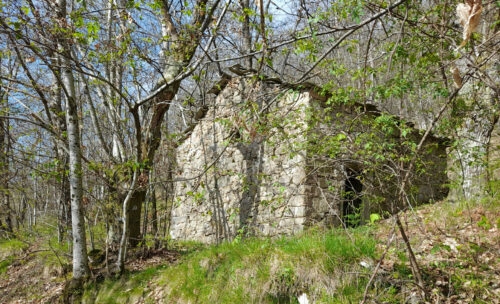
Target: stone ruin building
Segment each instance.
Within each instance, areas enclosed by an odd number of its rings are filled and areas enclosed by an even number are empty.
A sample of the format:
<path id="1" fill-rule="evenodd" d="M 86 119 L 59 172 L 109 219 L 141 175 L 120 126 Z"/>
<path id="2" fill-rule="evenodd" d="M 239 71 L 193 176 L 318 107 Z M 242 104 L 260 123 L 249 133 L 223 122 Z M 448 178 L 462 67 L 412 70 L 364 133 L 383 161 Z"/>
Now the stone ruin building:
<path id="1" fill-rule="evenodd" d="M 203 119 L 196 125 L 187 139 L 177 148 L 173 204 L 170 232 L 172 239 L 191 240 L 213 243 L 232 239 L 242 232 L 264 236 L 291 235 L 313 225 L 339 226 L 356 224 L 351 219 L 356 215 L 358 224 L 366 221 L 372 213 L 396 212 L 400 206 L 395 203 L 404 166 L 398 176 L 397 159 L 407 155 L 412 143 L 421 140 L 421 132 L 412 128 L 401 131 L 397 120 L 380 114 L 374 106 L 357 104 L 334 105 L 313 86 L 292 87 L 272 80 L 258 81 L 243 76 L 231 80 L 219 93 Z M 440 200 L 447 196 L 446 155 L 446 146 L 442 139 L 430 135 L 424 147 L 425 152 L 413 171 L 409 190 L 410 204 L 419 204 Z"/>

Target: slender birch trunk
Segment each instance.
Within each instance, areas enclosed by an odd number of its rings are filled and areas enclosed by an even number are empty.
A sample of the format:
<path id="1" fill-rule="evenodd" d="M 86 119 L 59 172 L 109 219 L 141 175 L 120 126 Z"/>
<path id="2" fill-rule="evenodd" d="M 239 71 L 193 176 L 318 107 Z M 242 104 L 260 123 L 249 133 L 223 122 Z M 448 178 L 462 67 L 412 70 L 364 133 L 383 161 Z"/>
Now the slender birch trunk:
<path id="1" fill-rule="evenodd" d="M 129 236 L 129 223 L 128 219 L 129 213 L 129 204 L 135 192 L 134 190 L 136 186 L 137 182 L 138 170 L 140 169 L 136 169 L 133 175 L 133 179 L 126 197 L 123 202 L 122 209 L 123 216 L 122 221 L 122 232 L 116 266 L 119 274 L 123 273 L 125 264 L 126 255 L 127 243 Z"/>
<path id="2" fill-rule="evenodd" d="M 71 53 L 69 45 L 66 43 L 64 37 L 58 37 L 58 48 L 61 55 L 62 68 L 61 75 L 64 91 L 66 98 L 66 117 L 69 154 L 69 173 L 71 208 L 72 228 L 73 244 L 73 280 L 80 281 L 84 279 L 90 274 L 88 263 L 86 241 L 85 226 L 83 212 L 82 195 L 82 166 L 79 123 L 77 108 L 75 82 L 71 67 Z M 57 0 L 57 13 L 58 21 L 64 24 L 66 20 L 66 0 Z"/>

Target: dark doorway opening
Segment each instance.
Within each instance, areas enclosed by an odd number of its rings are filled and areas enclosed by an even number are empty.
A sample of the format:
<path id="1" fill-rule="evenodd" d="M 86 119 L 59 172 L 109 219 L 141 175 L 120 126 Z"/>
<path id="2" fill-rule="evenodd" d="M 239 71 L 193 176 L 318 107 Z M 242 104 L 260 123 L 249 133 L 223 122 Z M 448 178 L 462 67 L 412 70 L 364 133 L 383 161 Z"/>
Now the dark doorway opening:
<path id="1" fill-rule="evenodd" d="M 362 195 L 363 185 L 360 179 L 360 174 L 354 170 L 348 169 L 346 172 L 347 179 L 344 182 L 343 203 L 342 214 L 342 219 L 346 227 L 354 227 L 359 225 L 361 221 L 361 215 Z"/>

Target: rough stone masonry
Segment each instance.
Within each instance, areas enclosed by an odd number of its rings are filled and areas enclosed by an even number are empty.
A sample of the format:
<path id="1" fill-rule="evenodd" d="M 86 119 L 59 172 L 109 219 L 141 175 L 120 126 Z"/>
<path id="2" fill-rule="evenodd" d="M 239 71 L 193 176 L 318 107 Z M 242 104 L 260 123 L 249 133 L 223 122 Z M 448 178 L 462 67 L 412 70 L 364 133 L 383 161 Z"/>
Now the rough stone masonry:
<path id="1" fill-rule="evenodd" d="M 365 221 L 372 212 L 396 212 L 400 206 L 395 205 L 398 177 L 390 161 L 382 161 L 377 165 L 365 166 L 374 160 L 372 156 L 360 156 L 366 147 L 363 138 L 370 134 L 370 143 L 380 147 L 401 141 L 401 133 L 388 134 L 372 129 L 369 123 L 381 115 L 372 105 L 328 105 L 327 98 L 319 95 L 314 87 L 293 87 L 274 81 L 257 81 L 251 78 L 239 77 L 231 80 L 215 99 L 204 118 L 199 122 L 190 135 L 176 151 L 176 161 L 173 208 L 171 218 L 171 238 L 214 243 L 247 234 L 269 236 L 294 234 L 311 225 L 346 225 L 348 217 L 357 214 L 359 223 Z M 412 186 L 409 190 L 411 203 L 417 204 L 443 199 L 446 195 L 446 146 L 440 138 L 430 137 L 426 147 L 428 154 L 421 156 L 422 160 L 412 179 Z M 412 130 L 409 136 L 415 140 L 420 138 L 418 130 Z"/>

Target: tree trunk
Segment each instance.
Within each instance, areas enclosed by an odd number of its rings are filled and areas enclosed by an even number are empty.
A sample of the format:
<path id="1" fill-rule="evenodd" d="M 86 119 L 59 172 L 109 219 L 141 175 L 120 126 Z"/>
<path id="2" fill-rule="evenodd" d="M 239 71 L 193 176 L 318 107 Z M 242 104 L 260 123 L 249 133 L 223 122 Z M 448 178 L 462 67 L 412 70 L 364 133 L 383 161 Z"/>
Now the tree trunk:
<path id="1" fill-rule="evenodd" d="M 67 154 L 64 147 L 65 143 L 55 140 L 54 142 L 56 158 L 60 161 L 57 167 L 57 171 L 61 179 L 58 190 L 59 194 L 58 205 L 58 227 L 59 241 L 62 242 L 66 230 L 69 230 L 71 223 L 70 193 L 68 176 L 64 173 L 68 170 L 68 165 L 69 159 Z M 65 115 L 59 115 L 63 113 L 62 106 L 62 100 L 63 94 L 62 85 L 56 80 L 55 87 L 56 85 L 55 97 L 49 100 L 48 105 L 49 113 L 46 115 L 51 118 L 51 123 L 54 125 L 56 130 L 62 134 L 68 131 L 67 130 Z M 59 57 L 56 61 L 57 65 L 61 66 Z"/>
<path id="2" fill-rule="evenodd" d="M 89 276 L 90 272 L 88 264 L 85 227 L 84 219 L 82 197 L 83 199 L 82 166 L 79 121 L 77 108 L 75 84 L 73 74 L 71 67 L 71 53 L 70 48 L 65 37 L 58 37 L 58 48 L 62 58 L 61 76 L 66 99 L 66 115 L 67 133 L 69 153 L 69 176 L 71 207 L 73 250 L 73 277 L 74 281 L 80 282 Z M 57 13 L 58 21 L 63 24 L 66 22 L 66 0 L 58 0 L 57 5 Z"/>
<path id="3" fill-rule="evenodd" d="M 128 205 L 128 215 L 129 237 L 130 247 L 136 247 L 140 243 L 141 239 L 141 213 L 142 203 L 144 202 L 146 195 L 146 189 L 137 189 L 139 190 L 134 190 Z"/>
<path id="4" fill-rule="evenodd" d="M 12 233 L 13 229 L 12 224 L 10 203 L 9 184 L 9 160 L 8 156 L 9 140 L 9 127 L 8 120 L 4 118 L 0 118 L 0 221 L 2 221 L 2 225 L 0 225 L 0 229 L 8 233 Z"/>
<path id="5" fill-rule="evenodd" d="M 171 103 L 178 92 L 182 79 L 188 75 L 182 76 L 192 59 L 204 33 L 207 29 L 214 12 L 220 1 L 216 1 L 209 10 L 206 6 L 208 1 L 202 0 L 193 13 L 191 27 L 187 32 L 179 31 L 173 21 L 168 1 L 161 2 L 161 9 L 162 35 L 170 37 L 171 44 L 162 44 L 162 55 L 164 62 L 162 69 L 163 77 L 153 91 L 159 90 L 152 98 L 151 107 L 152 111 L 151 118 L 142 137 L 143 131 L 140 126 L 137 107 L 132 112 L 137 126 L 136 130 L 137 146 L 137 161 L 144 163 L 146 170 L 142 173 L 147 175 L 153 166 L 155 154 L 160 145 L 162 137 L 162 126 Z M 145 190 L 133 190 L 130 204 L 125 211 L 130 212 L 127 221 L 130 225 L 130 244 L 133 246 L 137 244 L 137 240 L 140 236 L 141 205 L 145 197 Z"/>
<path id="6" fill-rule="evenodd" d="M 148 225 L 149 207 L 151 199 L 151 193 L 149 188 L 146 194 L 144 206 L 144 211 L 142 227 L 142 234 L 141 236 L 142 240 L 145 240 L 146 238 L 148 227 Z"/>
<path id="7" fill-rule="evenodd" d="M 59 242 L 62 242 L 67 229 L 69 229 L 71 224 L 71 215 L 70 200 L 71 200 L 68 177 L 64 173 L 63 169 L 67 167 L 66 163 L 60 168 L 62 176 L 63 174 L 60 184 L 59 192 L 58 207 L 58 233 L 59 237 L 58 238 Z"/>
<path id="8" fill-rule="evenodd" d="M 9 134 L 10 131 L 9 120 L 5 118 L 0 118 L 0 231 L 3 230 L 10 234 L 13 231 L 12 218 L 10 203 L 9 184 L 9 170 L 10 166 L 9 161 L 9 149 L 10 145 Z M 8 112 L 4 114 L 4 106 L 3 102 L 7 99 L 8 95 L 4 90 L 0 80 L 0 115 L 4 115 L 8 116 Z M 8 102 L 4 105 L 8 108 Z"/>
<path id="9" fill-rule="evenodd" d="M 246 55 L 252 53 L 252 38 L 250 28 L 250 19 L 249 15 L 250 9 L 250 0 L 239 0 L 240 9 L 244 12 L 243 21 L 241 25 L 241 30 L 243 42 L 242 53 Z M 248 69 L 252 69 L 252 56 L 248 55 L 245 59 L 245 67 Z"/>
<path id="10" fill-rule="evenodd" d="M 137 196 L 138 191 L 135 190 L 137 184 L 138 174 L 138 168 L 134 173 L 130 187 L 126 196 L 123 202 L 122 209 L 123 219 L 122 221 L 123 225 L 122 232 L 116 266 L 119 274 L 123 273 L 124 269 L 127 249 L 127 242 L 130 241 L 131 242 L 135 240 L 134 238 L 130 238 L 130 227 L 131 214 L 130 210 L 132 201 L 135 200 L 137 205 L 137 200 L 139 207 L 144 197 L 140 201 L 138 200 L 139 196 Z M 139 227 L 139 235 L 140 233 L 140 207 L 139 210 L 139 224 L 136 226 Z"/>
<path id="11" fill-rule="evenodd" d="M 151 221 L 152 229 L 151 231 L 155 238 L 157 237 L 158 231 L 158 225 L 157 220 L 158 222 L 157 209 L 157 204 L 155 187 L 153 186 L 151 190 Z"/>
<path id="12" fill-rule="evenodd" d="M 74 95 L 70 93 L 67 104 L 67 116 L 69 151 L 69 179 L 70 185 L 71 207 L 72 234 L 73 244 L 73 278 L 80 279 L 89 275 L 89 271 L 87 255 L 85 225 L 84 220 L 82 199 L 83 195 L 82 182 L 82 168 L 80 142 L 79 127 L 76 103 L 73 97 Z M 67 66 L 63 73 L 67 88 L 74 93 L 74 84 L 72 80 L 71 70 Z"/>

